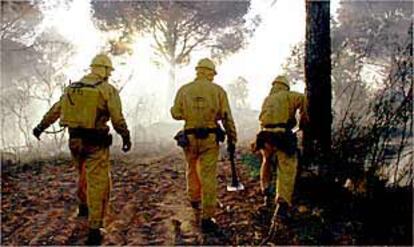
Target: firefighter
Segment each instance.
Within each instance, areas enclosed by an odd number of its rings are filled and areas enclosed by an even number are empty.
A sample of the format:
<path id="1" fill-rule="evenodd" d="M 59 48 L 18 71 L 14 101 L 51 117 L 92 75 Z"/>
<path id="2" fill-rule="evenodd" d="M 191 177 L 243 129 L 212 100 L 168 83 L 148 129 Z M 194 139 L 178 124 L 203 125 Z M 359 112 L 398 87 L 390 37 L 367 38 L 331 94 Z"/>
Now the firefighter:
<path id="1" fill-rule="evenodd" d="M 127 153 L 131 147 L 130 134 L 125 120 L 122 113 L 121 102 L 118 92 L 115 87 L 108 82 L 109 77 L 114 69 L 110 58 L 102 53 L 94 57 L 90 65 L 91 71 L 78 82 L 70 84 L 65 90 L 59 101 L 54 104 L 41 121 L 33 130 L 34 136 L 39 139 L 41 133 L 58 119 L 60 119 L 60 125 L 68 127 L 69 133 L 69 146 L 74 164 L 78 167 L 79 173 L 78 189 L 79 207 L 79 216 L 88 216 L 89 230 L 87 244 L 96 245 L 101 244 L 102 236 L 100 230 L 103 226 L 103 219 L 108 208 L 109 196 L 111 185 L 109 150 L 112 140 L 107 123 L 110 119 L 116 132 L 122 137 L 123 143 L 122 150 Z"/>
<path id="2" fill-rule="evenodd" d="M 217 203 L 217 164 L 219 152 L 219 142 L 224 141 L 225 133 L 220 127 L 219 120 L 223 125 L 227 135 L 228 152 L 234 152 L 237 139 L 235 126 L 229 105 L 227 94 L 223 88 L 213 82 L 214 77 L 217 73 L 214 63 L 209 58 L 204 58 L 199 61 L 196 67 L 196 76 L 195 80 L 182 86 L 177 93 L 173 107 L 171 109 L 171 115 L 175 120 L 185 120 L 184 130 L 179 132 L 176 137 L 179 145 L 183 147 L 187 165 L 186 169 L 187 191 L 191 205 L 195 209 L 199 209 L 201 202 L 201 227 L 203 232 L 213 232 L 217 230 L 218 226 L 215 221 L 214 216 Z"/>
<path id="3" fill-rule="evenodd" d="M 298 109 L 301 115 L 299 127 L 302 128 L 307 119 L 306 108 L 306 100 L 305 95 L 297 92 L 290 91 L 290 85 L 286 76 L 281 75 L 276 77 L 272 83 L 272 87 L 270 93 L 264 101 L 259 118 L 261 130 L 257 136 L 256 143 L 256 149 L 261 151 L 262 161 L 260 173 L 260 184 L 261 190 L 264 196 L 264 207 L 269 209 L 272 204 L 270 197 L 270 186 L 272 169 L 276 168 L 277 170 L 275 203 L 280 217 L 287 217 L 287 214 L 292 204 L 292 198 L 297 170 L 298 159 L 297 156 L 297 139 L 292 130 L 297 124 L 295 115 Z"/>

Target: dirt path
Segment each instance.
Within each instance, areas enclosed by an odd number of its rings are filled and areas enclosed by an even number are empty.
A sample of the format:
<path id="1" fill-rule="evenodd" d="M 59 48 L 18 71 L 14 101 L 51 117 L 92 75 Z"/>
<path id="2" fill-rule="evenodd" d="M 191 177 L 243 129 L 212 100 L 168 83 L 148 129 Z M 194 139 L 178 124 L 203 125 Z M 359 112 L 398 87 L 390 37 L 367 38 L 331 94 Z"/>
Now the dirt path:
<path id="1" fill-rule="evenodd" d="M 113 190 L 111 196 L 111 212 L 106 218 L 105 236 L 103 241 L 104 245 L 167 245 L 258 245 L 267 234 L 271 213 L 257 216 L 257 208 L 262 202 L 257 174 L 257 160 L 248 155 L 247 148 L 237 155 L 237 162 L 241 179 L 246 189 L 241 192 L 226 192 L 226 184 L 230 177 L 229 163 L 223 160 L 218 163 L 218 198 L 220 202 L 216 214 L 216 220 L 220 227 L 220 235 L 201 234 L 197 216 L 188 202 L 185 187 L 185 173 L 183 156 L 179 149 L 173 149 L 170 153 L 154 158 L 144 158 L 136 154 L 113 156 L 112 168 L 113 182 Z M 386 243 L 399 245 L 412 243 L 412 224 L 410 220 L 412 200 L 412 190 L 385 193 L 380 191 L 370 200 L 356 197 L 339 185 L 324 184 L 320 179 L 305 174 L 297 180 L 295 206 L 292 212 L 291 222 L 270 241 L 269 245 L 314 245 L 327 244 L 332 245 L 379 244 Z M 48 161 L 42 160 L 32 164 L 20 165 L 17 170 L 12 167 L 2 167 L 1 192 L 1 246 L 44 245 L 84 245 L 87 236 L 88 228 L 86 219 L 77 217 L 76 181 L 78 176 L 75 168 L 67 161 Z M 385 219 L 390 224 L 377 224 L 377 218 Z M 391 210 L 389 215 L 383 215 L 385 209 Z"/>
<path id="2" fill-rule="evenodd" d="M 204 235 L 200 233 L 196 215 L 188 202 L 185 190 L 185 171 L 182 153 L 177 150 L 160 158 L 144 159 L 131 155 L 116 157 L 112 167 L 113 189 L 111 196 L 111 214 L 106 217 L 105 237 L 103 241 L 104 245 L 187 245 L 210 244 L 224 245 L 237 244 L 259 244 L 265 229 L 259 224 L 253 223 L 252 215 L 261 199 L 257 179 L 248 178 L 247 169 L 241 168 L 241 176 L 247 190 L 241 192 L 226 192 L 226 178 L 230 173 L 228 164 L 220 161 L 218 170 L 220 206 L 217 211 L 217 220 L 222 229 L 221 235 Z M 37 176 L 29 169 L 14 176 L 2 173 L 2 245 L 81 245 L 86 241 L 87 227 L 86 219 L 76 218 L 76 187 L 77 171 L 67 162 L 57 164 L 45 163 Z"/>
<path id="3" fill-rule="evenodd" d="M 185 176 L 184 161 L 181 153 L 174 153 L 162 158 L 138 163 L 136 159 L 131 158 L 123 160 L 124 164 L 121 169 L 114 170 L 114 196 L 112 202 L 115 215 L 113 222 L 108 225 L 104 243 L 109 245 L 114 244 L 122 244 L 135 245 L 139 244 L 158 245 L 184 245 L 207 244 L 231 244 L 228 236 L 206 236 L 201 233 L 199 227 L 199 215 L 191 207 L 187 199 L 185 188 Z M 228 205 L 219 208 L 218 216 L 224 220 L 231 221 L 225 218 L 234 217 L 233 207 L 227 200 Z M 225 190 L 225 180 L 223 175 L 219 176 L 221 201 L 226 200 Z M 243 195 L 240 194 L 238 200 L 244 200 Z M 229 171 L 219 170 L 223 174 Z M 236 193 L 226 195 L 236 196 Z M 224 168 L 221 162 L 219 167 Z"/>

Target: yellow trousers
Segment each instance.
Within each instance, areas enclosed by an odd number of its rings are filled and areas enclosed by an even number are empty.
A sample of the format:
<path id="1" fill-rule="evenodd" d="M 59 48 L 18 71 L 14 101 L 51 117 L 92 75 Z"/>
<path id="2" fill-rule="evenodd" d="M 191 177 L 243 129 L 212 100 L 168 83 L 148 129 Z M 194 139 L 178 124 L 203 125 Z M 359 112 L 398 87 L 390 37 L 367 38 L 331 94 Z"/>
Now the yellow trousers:
<path id="1" fill-rule="evenodd" d="M 80 139 L 69 139 L 69 145 L 74 163 L 78 168 L 79 173 L 78 186 L 78 196 L 80 203 L 86 203 L 88 206 L 88 217 L 89 227 L 95 229 L 103 227 L 103 219 L 105 214 L 108 209 L 111 184 L 109 153 L 109 147 L 106 147 L 87 145 Z"/>
<path id="2" fill-rule="evenodd" d="M 292 202 L 292 196 L 294 189 L 296 175 L 297 171 L 298 160 L 296 154 L 292 155 L 288 155 L 284 152 L 266 143 L 265 148 L 261 150 L 262 156 L 262 163 L 260 173 L 260 185 L 263 192 L 269 187 L 271 181 L 272 175 L 272 168 L 276 166 L 273 162 L 275 159 L 277 168 L 276 189 L 276 202 L 281 199 L 285 200 L 290 206 Z"/>
<path id="3" fill-rule="evenodd" d="M 217 201 L 217 164 L 219 152 L 219 147 L 216 142 L 216 138 L 214 134 L 210 134 L 207 138 L 202 140 L 194 138 L 191 134 L 189 137 L 190 145 L 184 149 L 184 151 L 187 163 L 186 171 L 187 185 L 187 191 L 190 201 L 195 202 L 201 202 L 202 208 L 202 218 L 209 218 L 214 217 Z"/>

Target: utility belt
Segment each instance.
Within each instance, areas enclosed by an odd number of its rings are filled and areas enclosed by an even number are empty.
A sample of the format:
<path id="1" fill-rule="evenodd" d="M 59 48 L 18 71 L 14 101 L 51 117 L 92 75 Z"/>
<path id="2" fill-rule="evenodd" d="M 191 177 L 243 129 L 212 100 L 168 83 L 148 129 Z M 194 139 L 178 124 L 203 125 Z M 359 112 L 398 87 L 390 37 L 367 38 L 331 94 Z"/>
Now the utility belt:
<path id="1" fill-rule="evenodd" d="M 265 125 L 263 129 L 257 134 L 256 139 L 256 150 L 264 149 L 266 143 L 270 145 L 279 149 L 289 155 L 295 154 L 297 150 L 297 137 L 288 126 L 286 123 L 279 123 L 277 124 L 269 124 Z M 272 130 L 283 129 L 280 131 L 274 131 Z"/>
<path id="2" fill-rule="evenodd" d="M 288 124 L 286 123 L 277 123 L 275 124 L 268 124 L 264 125 L 264 128 L 270 128 L 268 129 L 277 128 L 283 128 L 288 129 Z"/>
<path id="3" fill-rule="evenodd" d="M 279 123 L 277 124 L 268 124 L 264 125 L 261 129 L 261 131 L 278 132 L 284 132 L 289 130 L 290 129 L 288 124 L 284 123 Z"/>
<path id="4" fill-rule="evenodd" d="M 112 135 L 107 133 L 107 131 L 101 131 L 93 129 L 73 128 L 69 128 L 69 133 L 70 139 L 73 139 L 77 138 L 82 139 L 82 141 L 86 144 L 96 146 L 108 147 L 112 145 Z"/>
<path id="5" fill-rule="evenodd" d="M 216 136 L 216 141 L 217 143 L 224 142 L 225 138 L 225 131 L 219 127 L 215 127 L 217 128 L 192 128 L 179 131 L 174 138 L 177 142 L 177 145 L 183 148 L 188 146 L 189 144 L 188 135 L 193 135 L 197 139 L 204 139 L 208 138 L 209 134 L 215 134 Z"/>

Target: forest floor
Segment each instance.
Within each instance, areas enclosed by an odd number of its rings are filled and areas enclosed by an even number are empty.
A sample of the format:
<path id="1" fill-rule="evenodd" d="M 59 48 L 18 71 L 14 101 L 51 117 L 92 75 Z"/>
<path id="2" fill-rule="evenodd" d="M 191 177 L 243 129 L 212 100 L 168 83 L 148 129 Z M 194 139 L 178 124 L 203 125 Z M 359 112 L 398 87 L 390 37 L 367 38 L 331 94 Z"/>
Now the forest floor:
<path id="1" fill-rule="evenodd" d="M 218 195 L 219 203 L 216 214 L 217 221 L 221 228 L 219 234 L 201 234 L 197 214 L 191 207 L 187 199 L 185 188 L 185 166 L 182 153 L 177 149 L 161 157 L 153 158 L 143 158 L 137 154 L 115 155 L 112 162 L 113 189 L 111 195 L 111 212 L 106 218 L 105 234 L 103 244 L 108 245 L 258 245 L 267 234 L 271 213 L 258 216 L 257 209 L 263 201 L 259 191 L 259 182 L 257 170 L 257 160 L 245 150 L 237 155 L 237 161 L 240 177 L 246 189 L 239 192 L 226 192 L 226 186 L 230 176 L 230 164 L 225 160 L 221 160 L 218 165 Z M 27 164 L 17 172 L 10 172 L 4 168 L 2 174 L 1 245 L 81 245 L 85 242 L 87 233 L 87 219 L 77 217 L 77 171 L 68 160 L 54 160 Z M 361 209 L 368 207 L 355 205 L 355 198 L 340 187 L 327 186 L 309 177 L 303 176 L 297 183 L 294 208 L 291 222 L 270 241 L 270 245 L 288 244 L 292 245 L 315 244 L 412 244 L 412 221 L 406 218 L 412 211 L 412 194 L 397 210 L 406 212 L 389 227 L 374 232 L 366 219 L 360 215 Z M 394 230 L 385 237 L 378 236 L 389 229 Z"/>

